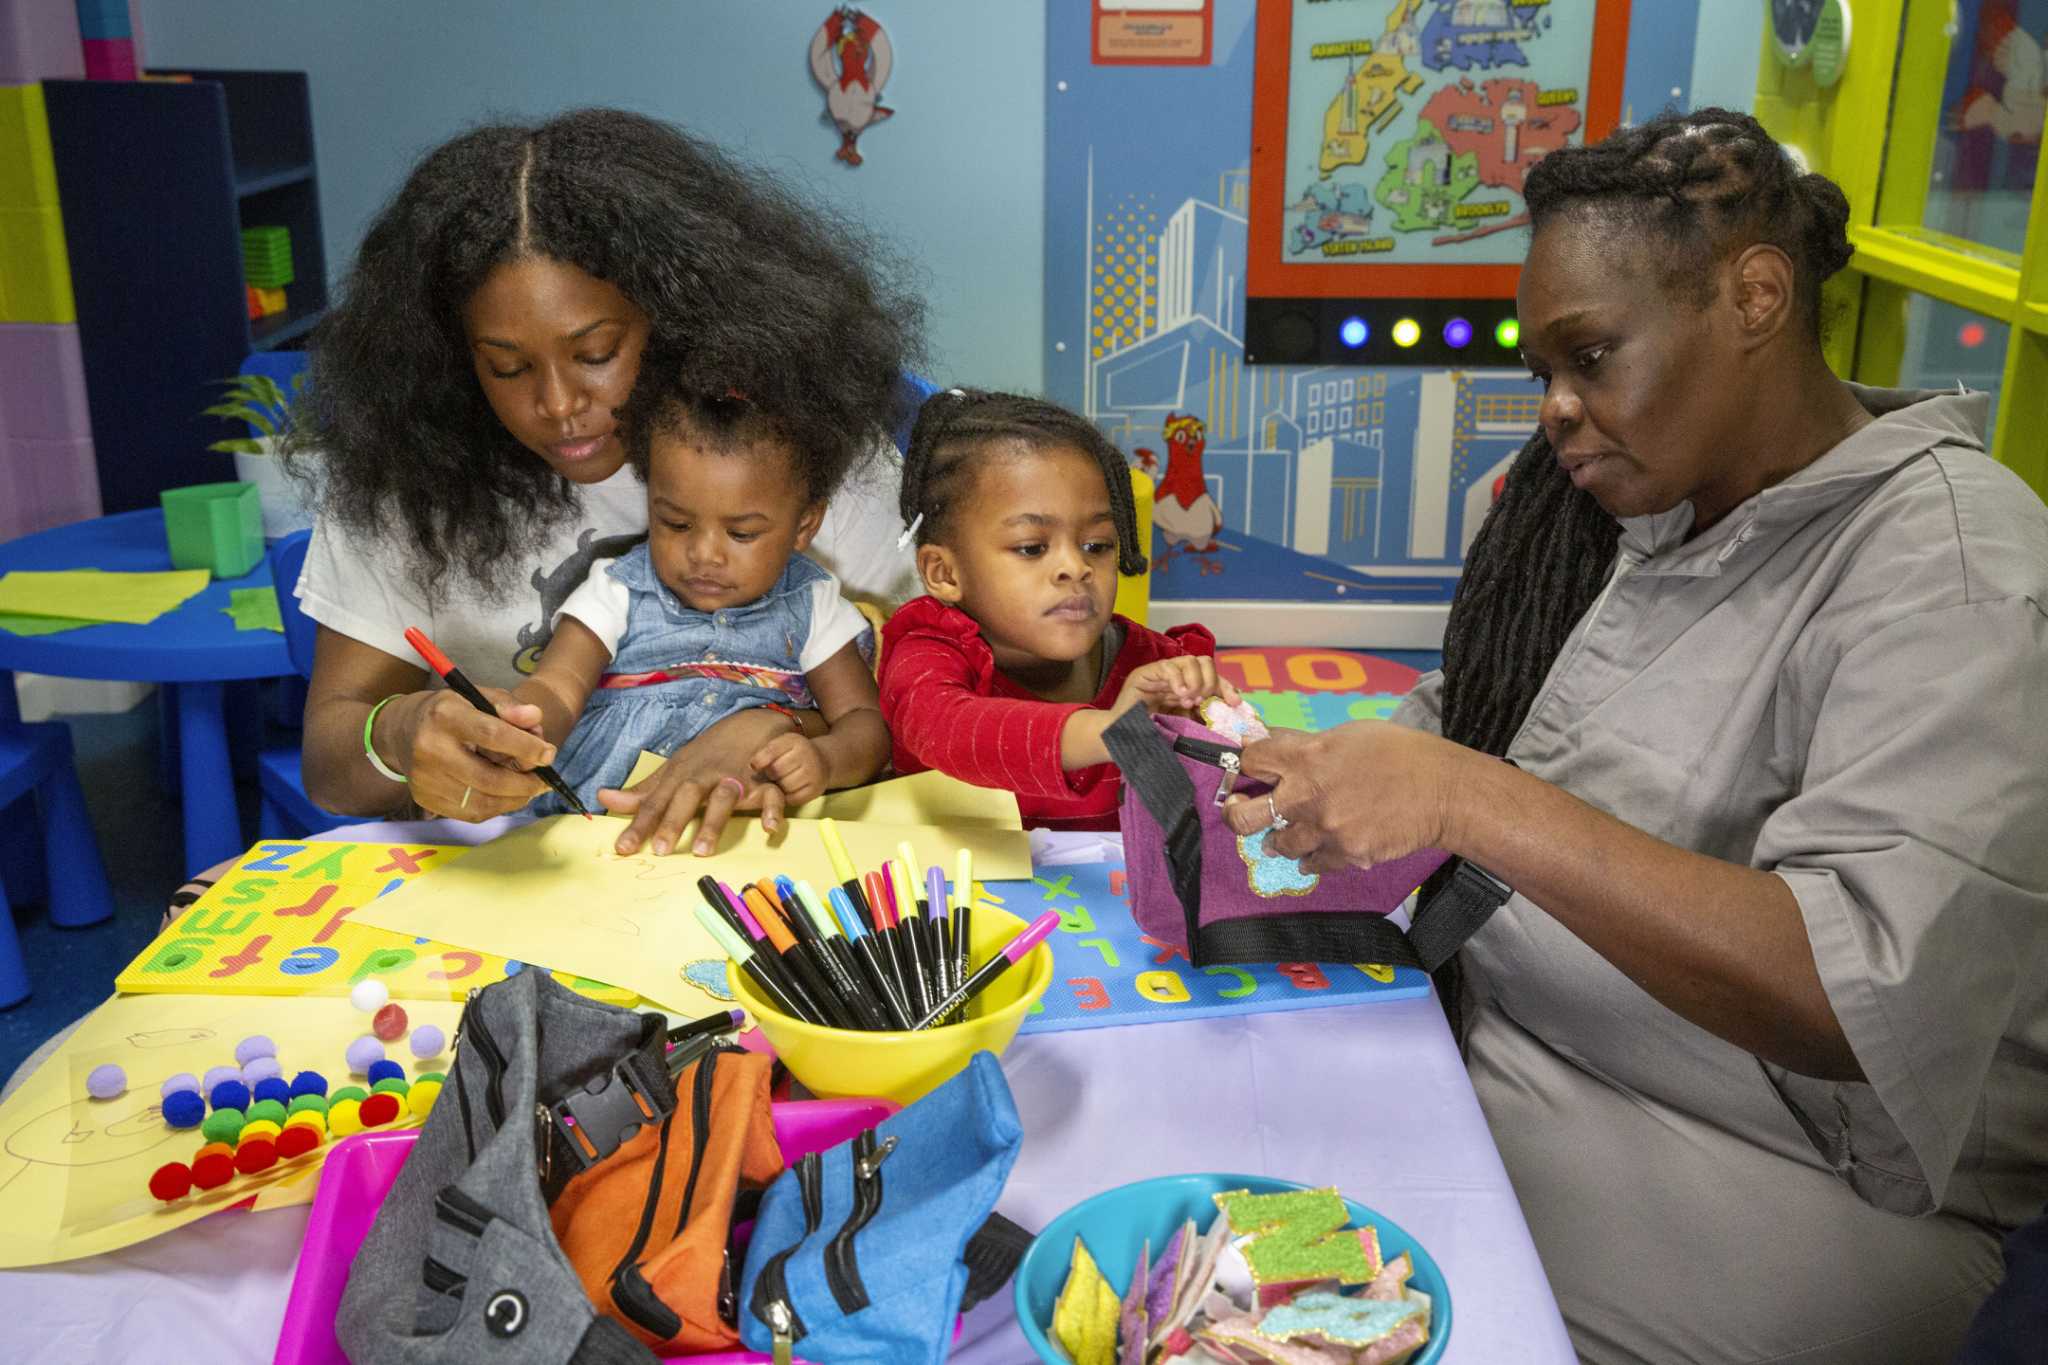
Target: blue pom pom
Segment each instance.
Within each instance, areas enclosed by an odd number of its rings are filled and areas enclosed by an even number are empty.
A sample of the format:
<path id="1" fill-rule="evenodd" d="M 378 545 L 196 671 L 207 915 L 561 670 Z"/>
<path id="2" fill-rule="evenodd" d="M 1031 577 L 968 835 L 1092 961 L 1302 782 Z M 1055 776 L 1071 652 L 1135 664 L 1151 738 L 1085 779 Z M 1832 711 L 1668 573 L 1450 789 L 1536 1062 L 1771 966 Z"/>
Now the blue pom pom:
<path id="1" fill-rule="evenodd" d="M 290 1085 L 290 1095 L 294 1098 L 306 1095 L 326 1096 L 327 1082 L 322 1074 L 307 1070 L 297 1073 Z"/>
<path id="2" fill-rule="evenodd" d="M 287 1105 L 292 1093 L 290 1086 L 280 1078 L 267 1078 L 257 1083 L 250 1092 L 256 1100 L 272 1100 Z"/>
<path id="3" fill-rule="evenodd" d="M 239 1080 L 222 1081 L 213 1088 L 208 1097 L 213 1108 L 245 1110 L 251 1102 L 251 1094 L 249 1088 Z"/>
<path id="4" fill-rule="evenodd" d="M 205 1116 L 205 1103 L 196 1091 L 181 1090 L 164 1097 L 161 1108 L 164 1119 L 172 1128 L 187 1129 L 199 1127 Z"/>
<path id="5" fill-rule="evenodd" d="M 405 1073 L 402 1065 L 394 1060 L 386 1059 L 373 1063 L 369 1068 L 367 1074 L 373 1087 L 377 1082 L 387 1079 L 403 1079 Z"/>

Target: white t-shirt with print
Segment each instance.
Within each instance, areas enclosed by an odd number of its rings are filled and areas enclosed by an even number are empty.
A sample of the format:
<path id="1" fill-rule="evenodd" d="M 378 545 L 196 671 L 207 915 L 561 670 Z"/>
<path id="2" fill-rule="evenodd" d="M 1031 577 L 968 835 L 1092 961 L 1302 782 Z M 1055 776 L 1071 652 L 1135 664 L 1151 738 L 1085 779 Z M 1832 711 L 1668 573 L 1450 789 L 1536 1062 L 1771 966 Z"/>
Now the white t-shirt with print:
<path id="1" fill-rule="evenodd" d="M 583 486 L 581 511 L 507 577 L 512 587 L 494 600 L 468 583 L 450 579 L 437 606 L 430 606 L 414 584 L 410 553 L 405 548 L 340 532 L 323 518 L 316 522 L 296 592 L 306 613 L 324 626 L 412 665 L 422 663 L 403 637 L 407 626 L 418 626 L 476 683 L 511 689 L 531 670 L 559 611 L 599 558 L 615 558 L 647 532 L 646 487 L 628 467 L 599 484 Z M 897 506 L 901 461 L 893 445 L 856 468 L 832 499 L 808 555 L 838 577 L 848 595 L 893 607 L 919 592 L 910 551 L 896 546 L 901 527 Z"/>

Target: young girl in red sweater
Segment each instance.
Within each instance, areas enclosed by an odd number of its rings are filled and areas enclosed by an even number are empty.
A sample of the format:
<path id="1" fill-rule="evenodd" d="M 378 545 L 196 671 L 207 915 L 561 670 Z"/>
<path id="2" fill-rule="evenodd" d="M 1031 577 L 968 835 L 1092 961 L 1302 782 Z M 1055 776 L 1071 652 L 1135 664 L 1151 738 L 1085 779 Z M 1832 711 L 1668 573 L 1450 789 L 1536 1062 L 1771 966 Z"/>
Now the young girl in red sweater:
<path id="1" fill-rule="evenodd" d="M 1189 712 L 1214 695 L 1236 705 L 1237 693 L 1215 670 L 1213 636 L 1198 624 L 1157 633 L 1111 612 L 1120 573 L 1144 573 L 1148 564 L 1137 537 L 1128 471 L 1121 454 L 1086 420 L 1052 403 L 1015 395 L 954 390 L 933 397 L 919 414 L 903 469 L 900 505 L 927 595 L 904 605 L 886 624 L 879 694 L 900 775 L 936 768 L 969 783 L 1014 791 L 1027 826 L 1070 829 L 1115 829 L 1121 782 L 1100 737 L 1110 722 L 1133 706 Z"/>

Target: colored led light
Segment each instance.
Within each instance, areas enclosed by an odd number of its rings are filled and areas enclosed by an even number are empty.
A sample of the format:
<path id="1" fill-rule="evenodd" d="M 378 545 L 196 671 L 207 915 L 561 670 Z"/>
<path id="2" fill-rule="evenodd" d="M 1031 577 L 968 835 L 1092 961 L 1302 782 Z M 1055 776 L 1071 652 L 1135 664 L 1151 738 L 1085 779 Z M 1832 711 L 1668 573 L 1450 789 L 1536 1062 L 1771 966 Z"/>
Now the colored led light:
<path id="1" fill-rule="evenodd" d="M 1365 344 L 1370 334 L 1369 328 L 1363 317 L 1353 316 L 1344 320 L 1339 329 L 1340 340 L 1348 347 L 1356 348 Z"/>
<path id="2" fill-rule="evenodd" d="M 1981 322 L 1971 321 L 1963 324 L 1958 331 L 1958 341 L 1964 348 L 1974 349 L 1982 345 L 1988 335 L 1985 327 Z"/>
<path id="3" fill-rule="evenodd" d="M 1405 349 L 1415 346 L 1421 338 L 1421 325 L 1413 318 L 1403 317 L 1395 323 L 1390 333 L 1396 345 Z"/>
<path id="4" fill-rule="evenodd" d="M 1518 319 L 1511 317 L 1502 320 L 1497 324 L 1494 333 L 1497 342 L 1501 347 L 1509 349 L 1517 348 L 1519 344 L 1519 324 Z"/>
<path id="5" fill-rule="evenodd" d="M 1472 340 L 1473 328 L 1469 321 L 1461 317 L 1454 317 L 1444 324 L 1442 335 L 1446 344 L 1453 348 L 1462 348 Z"/>

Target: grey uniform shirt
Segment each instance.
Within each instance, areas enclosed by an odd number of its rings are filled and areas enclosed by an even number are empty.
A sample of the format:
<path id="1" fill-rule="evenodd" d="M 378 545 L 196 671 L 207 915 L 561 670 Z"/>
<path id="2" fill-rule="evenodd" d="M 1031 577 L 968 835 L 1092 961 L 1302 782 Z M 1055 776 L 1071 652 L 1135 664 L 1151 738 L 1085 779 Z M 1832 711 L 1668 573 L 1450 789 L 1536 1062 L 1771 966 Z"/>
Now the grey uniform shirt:
<path id="1" fill-rule="evenodd" d="M 1985 396 L 1858 390 L 1878 420 L 1689 540 L 1691 507 L 1625 522 L 1612 580 L 1562 650 L 1508 755 L 1524 769 L 1668 843 L 1780 875 L 1797 898 L 1826 992 L 1868 1083 L 1840 1084 L 1791 1075 L 1677 1017 L 1538 908 L 1517 896 L 1467 945 L 1471 1070 L 1581 1349 L 1591 1358 L 1838 1359 L 1804 1352 L 1844 1342 L 1839 1359 L 1917 1360 L 1890 1319 L 1964 1318 L 1996 1267 L 1994 1232 L 2036 1216 L 2048 1192 L 2048 509 L 2018 477 L 1981 453 Z M 1442 678 L 1430 674 L 1394 719 L 1437 730 Z M 1617 1228 L 1684 1250 L 1666 1266 Z M 1728 1323 L 1751 1275 L 1738 1343 Z M 1681 1285 L 1687 1263 L 1708 1279 Z M 1941 1358 L 1938 1325 L 1925 1358 Z"/>

